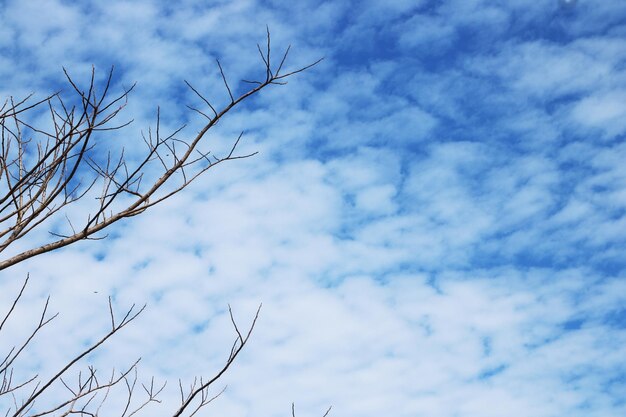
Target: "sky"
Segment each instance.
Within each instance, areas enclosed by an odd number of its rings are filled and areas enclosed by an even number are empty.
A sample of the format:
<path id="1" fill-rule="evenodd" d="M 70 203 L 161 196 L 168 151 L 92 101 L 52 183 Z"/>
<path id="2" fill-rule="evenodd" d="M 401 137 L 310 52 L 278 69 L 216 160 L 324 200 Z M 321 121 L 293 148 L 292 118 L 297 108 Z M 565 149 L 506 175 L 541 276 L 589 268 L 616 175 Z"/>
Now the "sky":
<path id="1" fill-rule="evenodd" d="M 222 165 L 167 202 L 112 227 L 106 240 L 84 242 L 32 259 L 0 272 L 0 310 L 6 312 L 28 273 L 30 283 L 12 321 L 0 336 L 2 350 L 32 329 L 48 294 L 58 318 L 28 347 L 17 372 L 47 375 L 108 330 L 108 296 L 119 314 L 134 303 L 148 306 L 142 315 L 71 372 L 93 363 L 104 375 L 140 360 L 140 380 L 169 381 L 160 404 L 152 404 L 142 415 L 167 416 L 178 407 L 178 378 L 188 385 L 195 376 L 211 376 L 222 365 L 235 335 L 228 315 L 228 304 L 242 329 L 250 323 L 259 304 L 263 305 L 251 339 L 234 365 L 210 392 L 226 391 L 204 410 L 205 415 L 276 417 L 290 415 L 293 401 L 298 417 L 321 416 L 332 405 L 331 416 L 356 417 L 492 417 L 613 416 L 626 414 L 626 3 L 614 0 L 518 0 L 263 1 L 120 1 L 3 0 L 0 9 L 0 98 L 73 93 L 64 79 L 63 68 L 83 81 L 94 65 L 100 78 L 115 65 L 114 90 L 137 84 L 121 117 L 135 121 L 122 131 L 101 133 L 98 147 L 127 150 L 129 162 L 143 154 L 141 132 L 154 125 L 158 105 L 165 130 L 189 123 L 181 137 L 191 138 L 203 121 L 185 105 L 202 105 L 185 87 L 186 79 L 222 105 L 227 98 L 214 61 L 217 57 L 238 93 L 248 86 L 235 81 L 264 73 L 256 47 L 269 27 L 276 56 L 291 44 L 288 68 L 297 68 L 324 57 L 324 61 L 281 86 L 273 86 L 226 116 L 204 146 L 219 153 L 244 131 L 240 152 L 259 152 L 255 157 Z M 21 247 L 37 246 L 52 239 L 43 229 L 20 242 Z M 79 204 L 68 212 L 74 219 L 86 215 Z M 108 415 L 116 415 L 114 398 Z M 11 405 L 0 398 L 0 410 Z"/>

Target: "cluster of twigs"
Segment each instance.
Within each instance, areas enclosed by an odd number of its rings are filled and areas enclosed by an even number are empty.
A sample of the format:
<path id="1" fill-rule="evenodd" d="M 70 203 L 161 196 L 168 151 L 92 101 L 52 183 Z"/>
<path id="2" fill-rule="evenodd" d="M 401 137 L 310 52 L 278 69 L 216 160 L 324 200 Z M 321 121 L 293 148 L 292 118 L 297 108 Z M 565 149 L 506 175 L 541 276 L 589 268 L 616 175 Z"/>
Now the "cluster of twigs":
<path id="1" fill-rule="evenodd" d="M 0 365 L 0 405 L 13 404 L 4 411 L 4 417 L 29 417 L 77 415 L 82 416 L 98 416 L 109 399 L 112 391 L 118 384 L 124 387 L 123 407 L 117 415 L 121 417 L 130 417 L 138 413 L 152 403 L 161 403 L 159 397 L 167 383 L 156 384 L 153 377 L 148 384 L 138 383 L 138 360 L 121 372 L 112 371 L 107 377 L 101 378 L 96 369 L 88 365 L 85 372 L 79 372 L 72 384 L 67 379 L 69 371 L 121 330 L 137 318 L 145 308 L 145 305 L 137 310 L 135 304 L 128 309 L 120 320 L 115 315 L 111 300 L 109 297 L 109 315 L 111 325 L 109 331 L 97 341 L 77 354 L 50 377 L 43 379 L 37 374 L 27 376 L 17 380 L 16 364 L 24 350 L 35 341 L 36 336 L 59 314 L 48 315 L 49 298 L 45 303 L 39 320 L 30 334 L 21 344 L 6 347 L 7 353 L 2 353 Z M 260 305 L 252 322 L 245 335 L 241 333 L 229 307 L 230 318 L 236 336 L 228 356 L 221 369 L 212 377 L 195 379 L 188 390 L 183 389 L 182 381 L 179 381 L 180 395 L 180 406 L 170 415 L 174 417 L 191 416 L 220 396 L 224 389 L 214 395 L 210 395 L 210 388 L 231 366 L 248 341 L 255 326 L 260 310 Z M 16 306 L 22 297 L 28 282 L 28 277 L 0 323 L 0 342 L 6 324 L 14 314 Z M 65 388 L 66 395 L 61 398 L 45 398 L 59 385 Z M 111 410 L 105 407 L 109 415 Z M 39 399 L 42 405 L 38 406 Z"/>
<path id="2" fill-rule="evenodd" d="M 264 65 L 265 78 L 259 81 L 243 80 L 255 86 L 236 98 L 220 63 L 216 63 L 230 101 L 219 110 L 201 92 L 186 81 L 187 86 L 199 97 L 207 108 L 203 110 L 192 106 L 188 107 L 206 118 L 206 122 L 196 135 L 188 139 L 181 139 L 185 125 L 166 135 L 162 134 L 160 110 L 157 109 L 156 128 L 143 137 L 147 150 L 138 162 L 133 163 L 125 158 L 124 153 L 114 159 L 110 155 L 103 159 L 93 154 L 95 139 L 102 131 L 118 130 L 127 126 L 129 122 L 114 125 L 134 86 L 109 99 L 113 73 L 112 69 L 99 93 L 93 69 L 87 90 L 80 88 L 66 70 L 65 74 L 69 84 L 78 96 L 79 105 L 69 106 L 59 93 L 30 104 L 30 97 L 17 102 L 8 99 L 0 109 L 0 254 L 43 223 L 60 213 L 63 208 L 83 198 L 97 185 L 101 187 L 96 208 L 78 225 L 67 219 L 69 233 L 51 232 L 52 240 L 18 252 L 0 260 L 0 271 L 34 256 L 61 248 L 83 239 L 98 239 L 97 234 L 119 220 L 137 215 L 178 193 L 211 168 L 224 162 L 250 157 L 256 153 L 238 154 L 237 149 L 241 135 L 235 140 L 228 154 L 219 157 L 200 150 L 198 146 L 212 128 L 233 108 L 270 85 L 284 84 L 288 78 L 317 64 L 319 60 L 309 65 L 287 72 L 283 70 L 289 51 L 288 47 L 275 69 L 272 66 L 269 30 L 266 50 L 258 49 Z M 36 127 L 27 120 L 28 113 L 43 106 L 47 108 L 53 127 L 50 131 Z M 153 164 L 161 165 L 161 174 L 155 177 L 147 175 L 148 166 Z M 25 131 L 33 135 L 25 137 Z"/>
<path id="3" fill-rule="evenodd" d="M 169 134 L 162 134 L 160 109 L 156 113 L 156 127 L 143 136 L 147 151 L 137 160 L 126 160 L 123 150 L 116 158 L 109 152 L 104 158 L 95 151 L 96 140 L 106 132 L 125 128 L 130 122 L 116 123 L 135 85 L 111 97 L 114 84 L 112 68 L 100 88 L 93 68 L 88 86 L 84 89 L 64 70 L 67 81 L 75 96 L 69 99 L 57 92 L 41 100 L 34 100 L 32 95 L 20 100 L 9 98 L 0 108 L 0 254 L 10 254 L 0 259 L 0 271 L 35 256 L 56 250 L 81 240 L 104 238 L 98 233 L 120 220 L 134 216 L 180 192 L 205 172 L 221 163 L 255 155 L 236 153 L 241 134 L 224 157 L 200 151 L 198 146 L 217 123 L 237 105 L 270 85 L 285 84 L 288 78 L 317 64 L 320 60 L 292 71 L 283 70 L 290 49 L 288 47 L 276 66 L 271 59 L 270 33 L 268 29 L 266 48 L 257 45 L 264 67 L 264 79 L 243 81 L 253 86 L 242 94 L 235 96 L 219 60 L 217 66 L 230 102 L 218 109 L 188 81 L 184 82 L 207 108 L 188 107 L 207 120 L 199 132 L 188 139 L 181 139 L 185 125 Z M 7 348 L 0 358 L 0 405 L 12 403 L 3 413 L 5 417 L 40 416 L 98 416 L 116 388 L 123 387 L 125 407 L 116 415 L 130 417 L 145 409 L 150 403 L 157 403 L 166 384 L 139 383 L 137 375 L 138 360 L 121 372 L 113 371 L 105 377 L 89 364 L 72 379 L 69 375 L 93 352 L 138 317 L 145 307 L 128 309 L 119 321 L 109 298 L 110 329 L 98 341 L 78 353 L 50 377 L 44 378 L 37 375 L 21 376 L 19 364 L 24 352 L 57 315 L 49 315 L 47 299 L 36 326 L 22 343 L 6 340 L 6 323 L 15 318 L 15 310 L 28 284 L 28 277 L 0 323 L 0 349 Z M 171 413 L 173 417 L 192 416 L 222 393 L 211 394 L 209 390 L 233 363 L 248 341 L 259 314 L 259 309 L 246 333 L 240 331 L 229 308 L 230 317 L 236 336 L 227 358 L 222 367 L 213 377 L 196 379 L 186 390 L 179 380 L 180 406 Z M 97 194 L 95 207 L 78 223 L 72 222 L 65 209 L 83 198 Z M 50 230 L 47 241 L 33 239 L 31 232 L 51 223 L 64 215 L 69 231 L 65 234 Z M 30 120 L 47 113 L 51 128 L 43 128 Z M 66 396 L 49 398 L 58 388 L 65 392 Z M 152 165 L 160 166 L 159 175 L 152 175 Z M 24 249 L 24 242 L 33 245 Z"/>

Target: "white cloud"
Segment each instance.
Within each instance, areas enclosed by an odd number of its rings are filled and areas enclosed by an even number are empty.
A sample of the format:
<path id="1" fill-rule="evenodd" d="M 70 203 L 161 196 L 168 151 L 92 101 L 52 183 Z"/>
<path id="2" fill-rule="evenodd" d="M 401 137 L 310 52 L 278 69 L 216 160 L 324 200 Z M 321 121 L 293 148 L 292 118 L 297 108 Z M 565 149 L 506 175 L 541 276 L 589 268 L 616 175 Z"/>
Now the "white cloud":
<path id="1" fill-rule="evenodd" d="M 127 109 L 137 123 L 110 141 L 125 144 L 132 159 L 142 145 L 136 134 L 153 122 L 156 105 L 161 104 L 168 129 L 189 120 L 189 136 L 200 126 L 183 108 L 195 99 L 182 91 L 185 78 L 220 103 L 227 97 L 212 58 L 219 56 L 233 84 L 260 68 L 255 43 L 262 41 L 268 23 L 277 49 L 293 42 L 293 67 L 325 55 L 328 60 L 284 86 L 269 90 L 223 121 L 206 144 L 219 152 L 242 130 L 246 130 L 244 151 L 262 151 L 254 158 L 221 167 L 166 204 L 115 227 L 108 241 L 82 243 L 0 272 L 0 309 L 7 307 L 28 270 L 32 281 L 16 317 L 2 333 L 1 347 L 26 335 L 48 293 L 61 319 L 26 353 L 23 371 L 39 368 L 46 375 L 81 346 L 108 329 L 107 295 L 113 295 L 117 312 L 134 303 L 149 303 L 144 314 L 89 360 L 105 373 L 143 356 L 141 374 L 170 381 L 161 405 L 149 409 L 149 415 L 166 415 L 177 403 L 176 379 L 210 374 L 221 365 L 234 338 L 226 308 L 229 303 L 243 328 L 262 301 L 261 319 L 246 350 L 216 390 L 230 386 L 209 411 L 231 416 L 288 414 L 292 400 L 299 415 L 320 415 L 332 404 L 332 415 L 461 416 L 599 416 L 623 414 L 624 371 L 623 274 L 625 184 L 621 63 L 626 53 L 618 33 L 619 6 L 579 2 L 580 12 L 557 16 L 556 2 L 512 2 L 497 7 L 478 1 L 435 4 L 405 2 L 373 4 L 236 1 L 214 4 L 147 2 L 68 5 L 54 2 L 8 3 L 0 16 L 3 94 L 54 91 L 62 82 L 61 64 L 82 78 L 95 62 L 100 69 L 116 63 L 120 76 L 115 87 L 140 81 Z M 68 214 L 75 219 L 85 208 L 76 207 Z M 49 239 L 44 229 L 37 239 Z M 18 244 L 24 249 L 36 239 Z"/>
<path id="2" fill-rule="evenodd" d="M 626 128 L 624 117 L 626 114 L 626 103 L 625 105 L 626 94 L 622 91 L 613 91 L 608 93 L 586 97 L 578 102 L 574 107 L 572 111 L 572 118 L 582 126 L 597 128 L 609 137 L 614 137 L 622 134 Z"/>

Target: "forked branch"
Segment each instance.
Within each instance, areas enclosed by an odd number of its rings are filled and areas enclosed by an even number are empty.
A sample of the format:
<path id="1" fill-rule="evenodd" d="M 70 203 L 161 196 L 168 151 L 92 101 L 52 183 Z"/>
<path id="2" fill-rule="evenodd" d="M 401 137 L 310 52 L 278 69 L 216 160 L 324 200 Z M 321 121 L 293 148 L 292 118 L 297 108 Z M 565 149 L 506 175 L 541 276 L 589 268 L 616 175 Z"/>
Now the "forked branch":
<path id="1" fill-rule="evenodd" d="M 60 369 L 47 379 L 42 379 L 37 375 L 33 375 L 19 382 L 15 380 L 19 352 L 32 345 L 43 326 L 57 316 L 47 317 L 48 299 L 46 302 L 38 324 L 30 337 L 18 348 L 13 346 L 6 355 L 0 369 L 0 405 L 7 396 L 13 399 L 13 405 L 6 410 L 5 417 L 31 417 L 79 415 L 88 416 L 97 416 L 106 401 L 112 397 L 121 398 L 124 405 L 118 417 L 131 417 L 138 414 L 152 403 L 161 403 L 159 397 L 165 388 L 167 383 L 157 384 L 152 377 L 147 384 L 139 382 L 138 373 L 139 359 L 119 373 L 113 370 L 107 375 L 102 376 L 97 369 L 89 365 L 73 377 L 68 374 L 91 353 L 102 347 L 104 343 L 137 318 L 145 310 L 145 305 L 138 309 L 133 305 L 122 316 L 116 317 L 112 301 L 109 297 L 108 310 L 111 329 L 97 341 L 66 362 Z M 229 305 L 229 314 L 235 335 L 234 341 L 223 366 L 210 378 L 201 377 L 194 379 L 188 390 L 183 389 L 183 383 L 179 381 L 181 400 L 180 406 L 172 413 L 172 417 L 192 416 L 216 399 L 225 391 L 225 387 L 213 395 L 210 391 L 214 383 L 221 378 L 230 367 L 248 342 L 258 319 L 261 307 L 260 305 L 246 333 L 241 333 Z M 28 283 L 28 277 L 2 321 L 3 325 L 11 319 Z M 50 395 L 54 386 L 64 388 L 65 396 L 59 395 L 57 389 L 52 399 Z M 0 330 L 0 342 L 7 337 Z"/>
<path id="2" fill-rule="evenodd" d="M 230 100 L 220 110 L 188 81 L 184 82 L 208 109 L 187 106 L 207 120 L 197 134 L 187 139 L 179 138 L 185 125 L 168 135 L 162 135 L 160 110 L 157 110 L 156 127 L 143 138 L 147 148 L 142 158 L 134 163 L 125 159 L 124 152 L 113 161 L 109 155 L 104 163 L 94 153 L 95 140 L 103 131 L 118 130 L 128 125 L 129 121 L 114 124 L 124 107 L 134 85 L 110 99 L 108 95 L 112 86 L 113 69 L 109 73 L 103 88 L 98 88 L 94 69 L 86 89 L 82 89 L 64 68 L 66 79 L 79 100 L 75 106 L 70 106 L 58 93 L 35 103 L 7 101 L 0 110 L 0 254 L 49 219 L 60 214 L 64 208 L 93 193 L 99 184 L 102 190 L 97 198 L 97 207 L 81 222 L 67 220 L 70 229 L 67 233 L 49 232 L 53 239 L 12 255 L 0 261 L 0 271 L 34 256 L 58 249 L 84 239 L 98 239 L 97 234 L 122 219 L 134 216 L 180 192 L 207 171 L 224 162 L 251 157 L 257 153 L 238 154 L 237 149 L 242 135 L 236 139 L 227 155 L 219 157 L 200 150 L 199 146 L 213 127 L 228 113 L 245 100 L 271 85 L 285 84 L 287 78 L 306 70 L 319 63 L 321 59 L 310 64 L 287 72 L 282 71 L 291 47 L 288 47 L 276 67 L 272 68 L 270 34 L 268 29 L 266 50 L 258 49 L 263 62 L 264 79 L 257 81 L 243 80 L 255 86 L 236 97 L 221 64 L 217 59 L 217 68 Z M 36 128 L 25 119 L 26 114 L 45 104 L 48 108 L 49 116 L 54 127 L 51 132 Z M 161 167 L 161 174 L 156 176 L 148 175 L 153 164 Z M 26 131 L 34 136 L 27 138 Z"/>
<path id="3" fill-rule="evenodd" d="M 37 375 L 33 375 L 21 381 L 15 381 L 14 375 L 19 363 L 21 353 L 35 342 L 36 337 L 46 325 L 50 323 L 58 314 L 48 316 L 49 296 L 45 302 L 39 321 L 29 336 L 21 344 L 8 348 L 8 352 L 3 354 L 4 359 L 0 365 L 0 400 L 5 396 L 10 395 L 13 399 L 13 406 L 6 410 L 6 416 L 17 417 L 28 415 L 35 417 L 50 415 L 65 410 L 65 415 L 77 413 L 89 414 L 86 410 L 93 404 L 96 397 L 102 392 L 106 393 L 113 387 L 123 382 L 128 385 L 129 378 L 136 370 L 138 360 L 127 369 L 118 375 L 113 371 L 108 379 L 102 381 L 97 377 L 97 372 L 93 367 L 89 366 L 86 373 L 79 372 L 76 384 L 69 384 L 64 377 L 70 370 L 88 355 L 101 347 L 104 343 L 137 318 L 143 312 L 145 305 L 137 310 L 133 304 L 125 313 L 120 320 L 116 318 L 109 298 L 109 312 L 111 323 L 111 329 L 97 341 L 66 362 L 63 366 L 50 377 L 42 379 Z M 53 385 L 58 383 L 62 384 L 69 393 L 66 399 L 55 399 L 46 403 L 51 405 L 34 413 L 30 413 L 39 399 L 52 389 Z M 5 316 L 0 327 L 0 342 L 5 338 L 5 324 L 11 319 L 28 283 L 28 276 Z M 152 384 L 150 389 L 144 388 L 148 395 L 146 404 L 155 401 L 162 388 L 156 387 Z M 127 396 L 131 397 L 133 388 Z"/>

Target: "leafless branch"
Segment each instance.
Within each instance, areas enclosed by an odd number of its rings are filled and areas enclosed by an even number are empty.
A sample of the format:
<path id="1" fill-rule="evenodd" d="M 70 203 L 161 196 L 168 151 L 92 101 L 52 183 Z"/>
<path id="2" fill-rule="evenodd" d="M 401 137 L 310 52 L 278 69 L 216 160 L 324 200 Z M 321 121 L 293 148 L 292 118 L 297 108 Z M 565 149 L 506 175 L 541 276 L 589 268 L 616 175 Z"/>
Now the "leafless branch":
<path id="1" fill-rule="evenodd" d="M 172 417 L 180 417 L 192 404 L 196 398 L 202 406 L 213 400 L 213 397 L 208 402 L 208 388 L 216 381 L 228 370 L 248 341 L 251 334 L 256 324 L 262 305 L 259 305 L 254 318 L 244 338 L 239 331 L 233 319 L 232 322 L 237 334 L 235 342 L 235 348 L 230 353 L 223 367 L 211 378 L 205 382 L 201 379 L 198 385 L 194 383 L 191 388 L 189 393 L 185 396 L 183 393 L 182 383 L 180 386 L 181 398 L 181 406 L 172 415 Z M 232 311 L 230 314 L 232 319 Z"/>
<path id="2" fill-rule="evenodd" d="M 112 326 L 110 330 L 97 341 L 66 362 L 61 368 L 50 377 L 44 380 L 40 379 L 38 375 L 34 375 L 18 383 L 14 381 L 14 370 L 19 359 L 20 353 L 34 343 L 35 338 L 41 331 L 57 314 L 51 316 L 47 314 L 50 298 L 48 297 L 45 302 L 37 324 L 34 329 L 24 342 L 9 349 L 0 367 L 0 398 L 6 395 L 13 396 L 13 407 L 6 411 L 6 416 L 18 417 L 28 415 L 35 417 L 50 415 L 63 411 L 62 415 L 76 414 L 91 415 L 87 410 L 101 391 L 105 400 L 111 388 L 123 382 L 127 386 L 128 409 L 121 417 L 129 417 L 152 402 L 158 402 L 158 396 L 165 386 L 155 386 L 153 379 L 149 386 L 142 385 L 147 398 L 131 410 L 130 406 L 135 387 L 138 360 L 117 376 L 114 370 L 108 379 L 101 382 L 95 368 L 88 366 L 85 374 L 79 371 L 76 383 L 70 384 L 65 377 L 69 370 L 91 353 L 102 346 L 105 342 L 138 317 L 143 311 L 145 306 L 137 310 L 134 305 L 125 312 L 120 321 L 116 319 L 112 305 L 109 299 L 109 310 Z M 69 393 L 66 399 L 55 398 L 52 405 L 33 414 L 29 414 L 37 401 L 57 383 L 64 387 Z M 7 323 L 14 314 L 16 306 L 22 297 L 28 283 L 28 276 L 3 320 L 3 324 Z"/>
<path id="3" fill-rule="evenodd" d="M 243 80 L 252 86 L 241 94 L 229 83 L 225 67 L 216 58 L 216 68 L 229 98 L 226 104 L 219 106 L 188 81 L 183 81 L 202 103 L 186 106 L 202 117 L 205 123 L 196 134 L 185 134 L 184 125 L 167 132 L 162 128 L 161 108 L 157 106 L 155 125 L 140 135 L 147 148 L 138 159 L 128 158 L 123 146 L 119 152 L 99 149 L 112 131 L 118 131 L 132 123 L 132 119 L 120 119 L 135 85 L 116 91 L 113 66 L 100 83 L 93 67 L 86 82 L 81 82 L 63 67 L 69 93 L 57 92 L 37 101 L 32 94 L 22 99 L 7 98 L 0 106 L 0 257 L 0 271 L 33 257 L 70 245 L 78 241 L 103 239 L 105 229 L 117 222 L 140 214 L 180 192 L 209 170 L 225 162 L 248 158 L 257 152 L 239 152 L 243 131 L 223 154 L 202 150 L 202 145 L 218 122 L 240 104 L 269 86 L 285 84 L 286 79 L 310 68 L 320 61 L 283 73 L 291 46 L 287 47 L 277 66 L 272 67 L 272 43 L 268 27 L 265 48 L 256 45 L 263 62 L 263 76 L 258 80 Z M 49 296 L 33 329 L 22 341 L 10 341 L 4 352 L 0 352 L 0 399 L 13 402 L 4 415 L 10 417 L 72 416 L 99 416 L 105 402 L 121 390 L 125 400 L 120 417 L 133 417 L 152 403 L 157 403 L 166 383 L 158 384 L 153 379 L 143 384 L 138 377 L 138 360 L 126 368 L 103 375 L 90 365 L 74 374 L 90 355 L 140 315 L 146 308 L 133 305 L 122 314 L 116 314 L 112 299 L 108 298 L 109 329 L 98 340 L 69 359 L 50 376 L 22 375 L 17 370 L 28 348 L 37 342 L 42 331 L 59 314 L 49 314 Z M 224 364 L 213 376 L 196 378 L 186 391 L 179 380 L 181 403 L 171 417 L 192 416 L 223 393 L 226 387 L 216 393 L 212 386 L 230 367 L 248 342 L 259 316 L 260 305 L 247 331 L 240 329 L 229 304 L 228 310 L 235 337 Z M 13 317 L 29 282 L 28 275 L 0 322 L 0 342 L 8 334 L 7 324 Z M 94 197 L 89 212 L 79 219 L 70 215 L 69 206 L 89 197 Z M 61 230 L 49 230 L 44 239 L 30 233 L 51 224 L 62 224 Z M 33 246 L 26 249 L 14 250 L 27 235 Z M 48 398 L 57 386 L 66 396 Z M 49 124 L 42 127 L 38 122 L 47 116 Z"/>
<path id="4" fill-rule="evenodd" d="M 149 129 L 148 138 L 143 137 L 148 149 L 145 155 L 130 169 L 131 162 L 126 160 L 123 153 L 117 162 L 100 165 L 93 156 L 96 142 L 103 133 L 125 127 L 133 120 L 115 123 L 125 106 L 134 85 L 109 98 L 113 85 L 113 67 L 109 72 L 103 86 L 98 87 L 94 68 L 85 89 L 71 76 L 68 70 L 63 69 L 67 81 L 79 102 L 73 107 L 58 93 L 29 105 L 27 99 L 16 102 L 10 98 L 1 109 L 0 118 L 1 145 L 0 150 L 0 253 L 59 213 L 66 217 L 65 208 L 88 195 L 97 182 L 101 183 L 104 191 L 98 199 L 100 206 L 81 223 L 68 218 L 69 230 L 65 232 L 51 231 L 50 236 L 56 238 L 0 260 L 0 270 L 4 269 L 35 256 L 87 239 L 122 219 L 134 216 L 180 192 L 206 171 L 224 162 L 251 157 L 257 153 L 236 154 L 240 135 L 226 156 L 206 158 L 209 153 L 198 148 L 209 132 L 225 115 L 242 102 L 272 84 L 283 84 L 285 79 L 317 64 L 320 60 L 284 74 L 282 72 L 290 47 L 285 52 L 277 68 L 272 69 L 270 32 L 268 28 L 265 52 L 258 48 L 264 64 L 265 79 L 261 81 L 246 81 L 256 86 L 235 98 L 221 62 L 216 60 L 219 73 L 231 101 L 219 110 L 197 89 L 187 81 L 183 81 L 212 113 L 212 117 L 200 108 L 187 106 L 208 121 L 196 135 L 188 139 L 180 139 L 184 125 L 167 136 L 162 136 L 160 122 L 160 109 L 157 109 L 156 135 Z M 47 105 L 53 127 L 51 131 L 37 128 L 24 117 L 43 104 Z M 162 174 L 149 182 L 145 181 L 147 170 L 154 160 L 162 166 Z M 87 174 L 94 178 L 84 184 L 76 179 Z M 122 195 L 130 202 L 122 206 Z M 27 131 L 35 135 L 32 139 L 25 136 Z M 192 156 L 199 152 L 201 157 Z"/>

